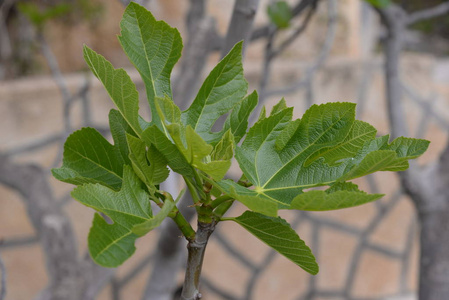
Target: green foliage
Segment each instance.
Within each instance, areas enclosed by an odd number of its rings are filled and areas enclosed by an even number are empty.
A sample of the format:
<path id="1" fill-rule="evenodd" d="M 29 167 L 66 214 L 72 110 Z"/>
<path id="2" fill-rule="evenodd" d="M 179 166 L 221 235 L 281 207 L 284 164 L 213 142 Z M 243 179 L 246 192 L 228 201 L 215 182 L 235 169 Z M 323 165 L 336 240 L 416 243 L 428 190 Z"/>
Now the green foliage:
<path id="1" fill-rule="evenodd" d="M 123 69 L 116 69 L 105 58 L 86 46 L 84 50 L 84 58 L 94 74 L 102 83 L 118 110 L 111 110 L 109 117 L 114 146 L 92 128 L 84 128 L 72 134 L 66 141 L 62 168 L 52 170 L 56 179 L 79 186 L 71 193 L 78 201 L 109 217 L 114 223 L 110 224 L 100 215 L 96 213 L 89 236 L 89 250 L 94 260 L 103 266 L 114 267 L 124 262 L 135 250 L 134 241 L 158 226 L 167 217 L 171 217 L 190 241 L 194 236 L 194 231 L 179 212 L 171 195 L 160 189 L 160 184 L 168 177 L 169 169 L 182 175 L 194 200 L 200 222 L 235 221 L 259 239 L 311 274 L 318 273 L 318 267 L 310 250 L 285 220 L 277 217 L 279 209 L 294 209 L 315 211 L 332 210 L 360 205 L 381 198 L 380 194 L 371 195 L 359 190 L 350 180 L 378 171 L 401 171 L 408 168 L 408 160 L 417 157 L 426 151 L 429 141 L 401 137 L 389 143 L 389 136 L 376 137 L 376 129 L 367 123 L 355 119 L 355 103 L 327 103 L 310 107 L 300 119 L 293 120 L 293 108 L 287 106 L 284 99 L 274 106 L 268 116 L 264 107 L 255 125 L 248 129 L 248 120 L 257 103 L 258 97 L 256 91 L 246 96 L 248 85 L 243 75 L 242 58 L 242 43 L 238 43 L 218 64 L 207 77 L 189 108 L 182 112 L 174 102 L 170 85 L 170 74 L 181 53 L 182 43 L 179 33 L 162 21 L 156 21 L 149 11 L 132 2 L 124 12 L 119 39 L 130 60 L 139 71 L 145 84 L 152 117 L 150 123 L 139 116 L 139 96 L 134 84 Z M 241 217 L 221 218 L 234 201 L 240 202 L 249 209 Z M 238 182 L 224 178 L 234 157 L 244 173 Z M 278 1 L 271 13 L 272 18 L 286 7 Z M 228 115 L 221 128 L 211 131 L 217 120 Z M 162 208 L 155 216 L 151 210 L 151 201 Z M 309 190 L 321 186 L 329 186 L 324 190 Z"/>
<path id="2" fill-rule="evenodd" d="M 292 13 L 291 9 L 289 5 L 286 1 L 277 1 L 268 6 L 267 11 L 269 17 L 271 22 L 281 29 L 287 28 L 290 26 L 290 22 L 292 18 Z"/>
<path id="3" fill-rule="evenodd" d="M 78 0 L 74 1 L 59 1 L 62 3 L 50 4 L 38 4 L 31 2 L 24 2 L 18 3 L 18 8 L 21 13 L 25 15 L 38 30 L 42 30 L 46 23 L 51 20 L 61 20 L 65 22 L 76 22 L 81 19 L 89 21 L 91 23 L 98 19 L 103 11 L 103 6 L 95 1 L 83 0 Z"/>
<path id="4" fill-rule="evenodd" d="M 363 0 L 366 2 L 374 6 L 379 8 L 383 8 L 388 6 L 392 3 L 391 0 Z"/>
<path id="5" fill-rule="evenodd" d="M 27 17 L 31 22 L 35 26 L 39 29 L 42 29 L 43 25 L 49 20 L 58 18 L 67 14 L 71 9 L 70 4 L 66 3 L 60 3 L 56 5 L 43 9 L 34 3 L 30 3 L 24 2 L 26 3 L 19 3 L 18 6 L 19 11 Z"/>

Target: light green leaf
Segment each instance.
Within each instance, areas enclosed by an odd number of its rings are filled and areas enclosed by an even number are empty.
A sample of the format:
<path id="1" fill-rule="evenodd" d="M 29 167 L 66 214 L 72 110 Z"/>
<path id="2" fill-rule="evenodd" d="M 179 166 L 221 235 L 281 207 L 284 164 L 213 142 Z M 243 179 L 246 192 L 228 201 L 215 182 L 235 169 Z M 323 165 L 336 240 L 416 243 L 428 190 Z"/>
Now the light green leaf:
<path id="1" fill-rule="evenodd" d="M 124 69 L 115 69 L 110 62 L 103 57 L 85 45 L 83 51 L 85 60 L 94 74 L 103 84 L 109 95 L 126 121 L 136 134 L 139 136 L 142 130 L 139 124 L 138 116 L 139 104 L 139 97 L 134 83 Z"/>
<path id="2" fill-rule="evenodd" d="M 210 155 L 213 149 L 213 147 L 205 142 L 198 133 L 195 132 L 191 126 L 187 126 L 186 131 L 186 139 L 187 147 L 183 149 L 183 153 L 189 164 L 198 169 L 204 172 L 216 180 L 221 180 L 224 176 L 228 170 L 231 164 L 231 160 L 211 160 Z M 183 145 L 178 145 L 178 147 L 183 147 Z"/>
<path id="3" fill-rule="evenodd" d="M 270 113 L 270 116 L 274 115 L 286 109 L 287 107 L 286 102 L 284 98 L 283 98 L 275 105 L 274 105 Z"/>
<path id="4" fill-rule="evenodd" d="M 243 99 L 235 105 L 225 122 L 223 128 L 220 132 L 211 134 L 215 136 L 214 140 L 208 141 L 212 144 L 216 143 L 223 135 L 225 133 L 230 130 L 234 137 L 236 145 L 240 141 L 246 133 L 248 126 L 248 121 L 249 117 L 254 109 L 257 105 L 258 101 L 258 95 L 256 91 L 255 91 Z"/>
<path id="5" fill-rule="evenodd" d="M 114 268 L 120 265 L 130 257 L 132 256 L 136 249 L 134 243 L 138 236 L 130 231 L 129 228 L 118 223 L 109 224 L 97 213 L 95 213 L 92 226 L 89 232 L 88 239 L 89 252 L 94 261 L 98 264 L 104 267 Z"/>
<path id="6" fill-rule="evenodd" d="M 129 154 L 129 148 L 127 143 L 126 134 L 129 134 L 136 137 L 136 134 L 122 116 L 119 111 L 115 110 L 116 109 L 111 109 L 109 113 L 109 124 L 111 132 L 114 142 L 114 144 L 118 149 L 120 153 L 125 164 L 131 164 L 128 156 Z"/>
<path id="7" fill-rule="evenodd" d="M 408 159 L 415 158 L 424 152 L 428 145 L 428 141 L 401 138 L 388 145 L 388 136 L 375 138 L 376 130 L 369 124 L 355 120 L 355 105 L 350 103 L 329 103 L 321 105 L 314 105 L 306 111 L 302 119 L 291 121 L 291 110 L 281 101 L 272 111 L 269 117 L 261 118 L 249 131 L 241 146 L 236 148 L 236 158 L 245 176 L 254 186 L 254 192 L 260 198 L 266 198 L 277 204 L 280 209 L 289 207 L 292 200 L 299 195 L 307 188 L 330 185 L 366 175 L 378 171 L 403 170 L 408 167 Z M 319 192 L 308 192 L 312 195 L 325 195 Z"/>
<path id="8" fill-rule="evenodd" d="M 182 175 L 190 177 L 194 175 L 192 167 L 186 159 L 183 154 L 178 148 L 156 125 L 152 125 L 145 130 L 142 134 L 142 139 L 148 147 L 154 146 L 165 158 L 167 160 L 168 164 L 172 170 Z"/>
<path id="9" fill-rule="evenodd" d="M 131 2 L 126 9 L 120 24 L 121 34 L 118 38 L 125 52 L 130 60 L 139 72 L 145 85 L 149 104 L 152 112 L 152 123 L 157 125 L 161 129 L 161 122 L 156 112 L 154 98 L 167 96 L 171 98 L 172 94 L 170 84 L 170 78 L 172 70 L 181 55 L 183 45 L 181 37 L 177 29 L 171 27 L 163 21 L 157 21 L 151 13 L 143 7 L 133 2 Z"/>
<path id="10" fill-rule="evenodd" d="M 392 4 L 391 0 L 363 0 L 366 2 L 374 6 L 374 7 L 383 8 L 387 7 L 388 6 Z"/>
<path id="11" fill-rule="evenodd" d="M 61 181 L 77 185 L 81 185 L 87 183 L 99 183 L 117 190 L 121 187 L 122 181 L 122 174 L 124 161 L 118 148 L 110 144 L 99 132 L 92 128 L 84 128 L 71 134 L 67 139 L 64 145 L 63 164 L 61 168 L 56 169 L 52 169 L 52 173 L 55 178 Z"/>
<path id="12" fill-rule="evenodd" d="M 182 113 L 182 121 L 186 126 L 189 125 L 207 142 L 215 141 L 221 138 L 210 132 L 211 128 L 218 118 L 231 110 L 236 104 L 240 102 L 245 95 L 247 90 L 248 84 L 243 75 L 242 58 L 242 42 L 235 44 L 233 49 L 229 52 L 211 72 L 204 82 L 190 107 Z"/>
<path id="13" fill-rule="evenodd" d="M 163 206 L 159 212 L 151 219 L 142 223 L 135 225 L 132 230 L 136 235 L 141 236 L 145 235 L 146 234 L 152 230 L 158 227 L 169 214 L 175 206 L 175 202 L 171 199 L 167 198 L 164 202 Z"/>
<path id="14" fill-rule="evenodd" d="M 312 275 L 316 275 L 319 270 L 318 265 L 310 249 L 285 220 L 279 217 L 275 218 L 266 216 L 255 212 L 246 211 L 241 216 L 231 219 L 243 227 L 260 240 L 303 269 Z"/>
<path id="15" fill-rule="evenodd" d="M 358 189 L 357 185 L 344 182 L 346 183 L 337 183 L 325 191 L 319 190 L 321 191 L 316 190 L 307 192 L 299 195 L 294 198 L 291 204 L 291 209 L 294 209 L 310 211 L 321 211 L 334 210 L 357 206 L 380 199 L 384 195 L 380 194 L 368 194 Z"/>
<path id="16" fill-rule="evenodd" d="M 129 147 L 129 156 L 132 163 L 133 170 L 139 177 L 143 182 L 150 186 L 159 184 L 164 181 L 169 176 L 169 171 L 167 168 L 167 162 L 164 156 L 155 149 L 153 145 L 150 147 L 148 153 L 147 152 L 145 143 L 139 139 L 127 134 L 127 139 Z"/>
<path id="17" fill-rule="evenodd" d="M 375 138 L 377 130 L 369 124 L 358 120 L 355 120 L 350 132 L 343 141 L 343 142 L 333 147 L 323 148 L 312 154 L 307 160 L 305 164 L 306 166 L 318 158 L 323 157 L 329 165 L 333 165 L 340 160 L 350 157 L 354 157 L 358 152 L 362 148 L 366 142 Z"/>
<path id="18" fill-rule="evenodd" d="M 134 242 L 138 235 L 132 234 L 132 228 L 136 225 L 151 219 L 152 215 L 151 207 L 148 194 L 141 187 L 141 182 L 129 166 L 125 166 L 124 171 L 123 184 L 120 191 L 116 192 L 104 186 L 97 184 L 88 184 L 75 188 L 72 192 L 72 196 L 78 201 L 85 205 L 105 214 L 111 218 L 114 223 L 110 225 L 103 220 L 98 215 L 94 218 L 94 222 L 89 234 L 89 250 L 92 257 L 98 264 L 108 267 L 116 267 L 125 261 L 135 251 Z"/>
<path id="19" fill-rule="evenodd" d="M 231 130 L 228 130 L 222 137 L 222 138 L 215 146 L 211 154 L 211 159 L 214 160 L 231 160 L 233 157 L 234 151 L 234 137 L 231 132 Z"/>
<path id="20" fill-rule="evenodd" d="M 284 1 L 277 1 L 268 6 L 267 11 L 269 17 L 271 22 L 277 26 L 277 27 L 282 29 L 284 28 L 288 28 L 290 24 L 290 20 L 292 19 L 292 12 L 290 7 L 288 3 Z"/>
<path id="21" fill-rule="evenodd" d="M 224 194 L 228 195 L 237 200 L 250 209 L 268 216 L 277 216 L 278 204 L 274 202 L 269 198 L 259 194 L 253 190 L 248 189 L 238 184 L 231 180 L 223 180 L 216 182 L 210 182 Z"/>

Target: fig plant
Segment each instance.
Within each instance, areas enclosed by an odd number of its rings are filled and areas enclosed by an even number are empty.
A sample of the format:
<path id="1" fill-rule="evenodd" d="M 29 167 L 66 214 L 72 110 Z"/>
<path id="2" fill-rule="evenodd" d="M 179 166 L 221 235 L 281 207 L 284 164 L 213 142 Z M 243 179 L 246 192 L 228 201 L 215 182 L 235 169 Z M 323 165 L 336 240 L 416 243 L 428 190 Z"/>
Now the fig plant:
<path id="1" fill-rule="evenodd" d="M 311 274 L 318 274 L 318 266 L 312 252 L 285 220 L 278 216 L 278 210 L 326 211 L 356 206 L 381 198 L 382 194 L 368 194 L 360 190 L 351 180 L 378 171 L 401 171 L 408 168 L 408 160 L 419 157 L 428 147 L 429 141 L 400 137 L 389 143 L 389 135 L 376 137 L 376 129 L 367 123 L 355 119 L 355 103 L 329 103 L 310 107 L 300 119 L 292 120 L 293 108 L 287 106 L 283 99 L 267 113 L 264 107 L 256 123 L 248 130 L 248 119 L 258 101 L 257 91 L 247 94 L 248 84 L 244 77 L 242 63 L 242 42 L 238 43 L 217 65 L 207 77 L 189 108 L 183 111 L 174 103 L 170 85 L 171 71 L 181 55 L 182 41 L 179 32 L 162 21 L 157 21 L 144 7 L 131 2 L 124 12 L 119 40 L 127 56 L 139 72 L 146 87 L 146 94 L 152 115 L 150 123 L 139 116 L 139 96 L 134 84 L 124 69 L 116 69 L 105 58 L 85 45 L 84 58 L 95 76 L 101 81 L 117 109 L 112 109 L 109 114 L 109 122 L 114 144 L 110 144 L 99 132 L 92 128 L 83 128 L 70 135 L 65 143 L 63 165 L 51 171 L 57 179 L 77 186 L 72 193 L 73 198 L 96 211 L 88 239 L 89 252 L 96 263 L 106 267 L 118 267 L 135 252 L 135 241 L 161 224 L 164 219 L 171 218 L 177 225 L 188 242 L 188 260 L 182 299 L 200 299 L 198 285 L 206 244 L 216 225 L 222 221 L 235 222 L 266 244 Z M 196 231 L 177 209 L 176 203 L 182 195 L 172 195 L 159 187 L 167 178 L 170 170 L 181 175 L 192 197 L 198 218 Z M 234 157 L 243 174 L 238 181 L 224 179 Z M 242 203 L 248 210 L 238 217 L 223 217 L 236 201 Z M 216 121 L 227 113 L 227 119 L 219 130 L 211 130 Z M 157 213 L 152 211 L 151 201 L 161 208 Z M 328 188 L 317 190 L 308 189 L 323 186 Z"/>

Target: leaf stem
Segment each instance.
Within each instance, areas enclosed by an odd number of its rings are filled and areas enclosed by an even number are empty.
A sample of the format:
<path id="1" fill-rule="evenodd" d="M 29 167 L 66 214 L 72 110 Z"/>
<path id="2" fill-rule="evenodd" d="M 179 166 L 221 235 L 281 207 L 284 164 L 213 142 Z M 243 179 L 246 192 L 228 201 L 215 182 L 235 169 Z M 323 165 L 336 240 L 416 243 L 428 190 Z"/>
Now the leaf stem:
<path id="1" fill-rule="evenodd" d="M 234 202 L 236 200 L 232 199 L 231 201 L 226 201 L 224 202 L 220 205 L 214 210 L 214 214 L 218 219 L 222 220 L 222 216 L 227 212 Z"/>
<path id="2" fill-rule="evenodd" d="M 172 211 L 170 215 L 170 216 L 177 225 L 180 230 L 184 236 L 189 242 L 194 241 L 196 234 L 190 223 L 188 222 L 176 206 L 175 206 Z"/>
<path id="3" fill-rule="evenodd" d="M 187 185 L 192 196 L 193 201 L 195 205 L 199 205 L 201 202 L 197 192 L 197 190 L 193 183 L 192 183 L 190 179 L 185 176 L 183 176 L 184 180 L 185 180 L 186 184 Z"/>
<path id="4" fill-rule="evenodd" d="M 234 200 L 233 199 L 231 196 L 227 195 L 223 195 L 219 197 L 212 201 L 211 206 L 212 209 L 214 209 L 216 208 L 223 203 L 230 200 Z"/>

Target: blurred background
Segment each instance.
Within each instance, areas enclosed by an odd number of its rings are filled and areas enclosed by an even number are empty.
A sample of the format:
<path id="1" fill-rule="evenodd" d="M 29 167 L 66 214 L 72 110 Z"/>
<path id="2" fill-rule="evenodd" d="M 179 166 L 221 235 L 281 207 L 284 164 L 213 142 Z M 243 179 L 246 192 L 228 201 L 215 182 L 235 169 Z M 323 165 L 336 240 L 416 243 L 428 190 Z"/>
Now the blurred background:
<path id="1" fill-rule="evenodd" d="M 370 123 L 379 130 L 378 135 L 390 134 L 430 139 L 430 149 L 406 172 L 399 174 L 383 172 L 356 182 L 367 192 L 387 194 L 382 200 L 360 207 L 325 213 L 285 212 L 281 215 L 291 222 L 302 239 L 312 248 L 320 266 L 320 274 L 312 277 L 234 224 L 220 224 L 208 247 L 204 263 L 202 289 L 204 299 L 333 299 L 400 299 L 443 300 L 449 297 L 449 151 L 446 146 L 449 121 L 449 1 L 427 0 L 293 0 L 289 1 L 257 0 L 220 1 L 216 0 L 147 0 L 138 2 L 148 8 L 154 15 L 180 30 L 184 43 L 183 56 L 175 69 L 172 82 L 175 101 L 184 109 L 191 102 L 204 78 L 227 50 L 237 41 L 245 39 L 245 74 L 251 89 L 258 89 L 261 103 L 269 109 L 284 96 L 289 106 L 294 106 L 297 119 L 311 104 L 338 101 L 357 102 L 357 118 Z M 107 0 L 0 0 L 0 299 L 149 299 L 153 300 L 174 299 L 182 283 L 186 244 L 169 222 L 137 241 L 135 255 L 117 269 L 104 269 L 93 264 L 87 253 L 87 236 L 94 212 L 69 198 L 72 186 L 58 182 L 51 177 L 50 169 L 61 165 L 64 140 L 71 132 L 84 126 L 95 127 L 109 139 L 107 116 L 112 104 L 102 86 L 88 70 L 81 54 L 84 43 L 106 57 L 117 68 L 124 67 L 138 87 L 142 99 L 141 112 L 148 117 L 143 82 L 121 49 L 117 38 L 121 16 L 128 1 Z M 227 214 L 236 216 L 245 209 L 238 206 Z M 176 190 L 175 178 L 167 189 Z M 162 274 L 172 279 L 162 281 Z"/>

